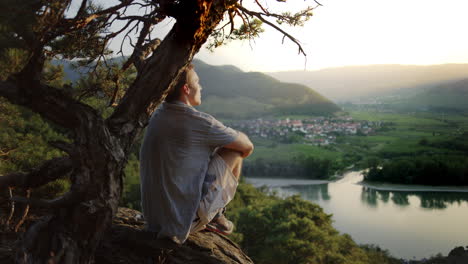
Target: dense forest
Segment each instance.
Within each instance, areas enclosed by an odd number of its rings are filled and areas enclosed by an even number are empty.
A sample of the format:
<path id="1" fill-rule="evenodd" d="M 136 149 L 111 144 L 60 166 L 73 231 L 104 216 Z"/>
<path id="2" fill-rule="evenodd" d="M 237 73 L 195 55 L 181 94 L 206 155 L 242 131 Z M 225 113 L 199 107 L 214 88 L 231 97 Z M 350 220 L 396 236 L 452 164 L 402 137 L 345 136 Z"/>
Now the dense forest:
<path id="1" fill-rule="evenodd" d="M 431 142 L 425 138 L 419 140 L 418 145 L 435 149 L 449 149 L 451 152 L 444 155 L 425 152 L 418 154 L 392 157 L 391 159 L 379 159 L 375 157 L 367 159 L 367 166 L 369 169 L 365 174 L 365 181 L 376 181 L 392 183 L 428 185 L 438 186 L 447 185 L 457 186 L 464 185 L 468 185 L 468 144 L 467 146 L 468 133 L 465 133 L 453 138 L 435 142 Z"/>
<path id="2" fill-rule="evenodd" d="M 468 158 L 459 156 L 440 156 L 436 157 L 426 156 L 418 156 L 420 157 L 402 158 L 394 159 L 383 163 L 381 166 L 372 165 L 365 174 L 365 180 L 370 181 L 379 181 L 391 183 L 409 184 L 430 185 L 436 186 L 451 185 L 453 186 L 468 185 Z"/>

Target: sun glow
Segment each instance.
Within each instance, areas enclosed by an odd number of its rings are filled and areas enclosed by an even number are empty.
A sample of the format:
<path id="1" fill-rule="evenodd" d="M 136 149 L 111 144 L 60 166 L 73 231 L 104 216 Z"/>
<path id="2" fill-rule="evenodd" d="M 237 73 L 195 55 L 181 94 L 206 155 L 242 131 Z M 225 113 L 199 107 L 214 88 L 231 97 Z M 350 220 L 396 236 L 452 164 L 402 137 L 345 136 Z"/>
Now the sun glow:
<path id="1" fill-rule="evenodd" d="M 307 59 L 297 53 L 297 46 L 286 39 L 284 44 L 281 43 L 282 35 L 265 25 L 266 31 L 260 38 L 250 42 L 234 42 L 218 49 L 213 53 L 203 50 L 197 57 L 211 64 L 233 64 L 247 71 L 272 71 L 306 69 L 311 70 L 328 67 L 351 65 L 386 64 L 421 64 L 468 63 L 468 36 L 465 32 L 468 18 L 465 13 L 468 8 L 468 1 L 458 0 L 448 0 L 443 2 L 432 0 L 413 0 L 409 1 L 399 0 L 322 0 L 323 6 L 316 9 L 312 18 L 304 27 L 286 29 L 300 40 L 307 54 Z M 286 5 L 295 7 L 301 3 L 289 1 Z"/>

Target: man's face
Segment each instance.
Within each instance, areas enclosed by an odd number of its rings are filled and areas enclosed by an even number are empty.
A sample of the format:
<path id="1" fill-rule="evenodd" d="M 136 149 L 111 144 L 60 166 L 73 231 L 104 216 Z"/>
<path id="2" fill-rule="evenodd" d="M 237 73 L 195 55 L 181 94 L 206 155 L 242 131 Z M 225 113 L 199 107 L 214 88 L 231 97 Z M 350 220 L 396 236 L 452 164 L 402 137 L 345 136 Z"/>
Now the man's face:
<path id="1" fill-rule="evenodd" d="M 196 72 L 193 69 L 187 72 L 187 84 L 189 88 L 189 92 L 188 97 L 189 101 L 192 106 L 197 106 L 201 104 L 201 92 L 202 88 L 200 84 L 199 83 L 199 78 Z"/>

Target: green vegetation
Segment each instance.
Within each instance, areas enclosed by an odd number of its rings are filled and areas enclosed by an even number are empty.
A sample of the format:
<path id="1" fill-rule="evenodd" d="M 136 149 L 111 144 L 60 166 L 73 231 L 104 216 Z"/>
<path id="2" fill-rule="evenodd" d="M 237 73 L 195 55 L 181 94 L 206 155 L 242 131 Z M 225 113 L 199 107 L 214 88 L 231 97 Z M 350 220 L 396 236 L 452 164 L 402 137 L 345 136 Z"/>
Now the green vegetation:
<path id="1" fill-rule="evenodd" d="M 58 129 L 50 123 L 45 121 L 38 115 L 27 109 L 10 103 L 0 96 L 0 175 L 3 175 L 15 172 L 26 172 L 38 166 L 45 160 L 60 156 L 62 152 L 50 146 L 49 142 L 58 141 L 67 141 L 66 136 Z M 4 80 L 8 75 L 17 72 L 24 63 L 26 52 L 17 49 L 11 48 L 2 50 L 0 54 L 0 80 Z M 69 181 L 61 179 L 50 183 L 33 191 L 31 195 L 47 198 L 52 198 L 65 192 L 69 187 Z M 63 71 L 61 67 L 57 67 L 47 64 L 46 68 L 46 72 L 44 81 L 50 85 L 55 86 L 60 86 L 64 84 L 63 79 Z"/>
<path id="2" fill-rule="evenodd" d="M 208 95 L 203 99 L 203 103 L 201 107 L 204 112 L 212 113 L 216 116 L 220 116 L 226 118 L 244 118 L 246 119 L 253 116 L 258 116 L 263 115 L 271 111 L 275 105 L 262 103 L 254 99 L 248 97 L 240 96 L 229 98 L 222 98 L 218 96 L 214 95 L 210 96 Z"/>
<path id="3" fill-rule="evenodd" d="M 414 166 L 418 167 L 415 157 L 425 157 L 419 159 L 434 160 L 441 160 L 437 157 L 449 157 L 462 162 L 468 153 L 468 116 L 460 114 L 449 115 L 440 113 L 424 112 L 408 113 L 382 112 L 375 109 L 365 111 L 351 111 L 350 114 L 354 120 L 363 120 L 381 122 L 380 128 L 367 136 L 357 134 L 353 136 L 337 136 L 336 144 L 331 144 L 327 146 L 317 146 L 293 143 L 287 144 L 262 138 L 253 137 L 253 141 L 256 147 L 253 155 L 246 160 L 246 168 L 249 168 L 248 175 L 269 177 L 282 176 L 286 178 L 295 176 L 285 173 L 274 173 L 282 170 L 266 169 L 249 170 L 251 167 L 270 168 L 287 167 L 283 164 L 288 164 L 300 172 L 294 177 L 317 178 L 317 175 L 305 173 L 305 167 L 299 161 L 310 157 L 331 163 L 331 172 L 327 175 L 332 175 L 350 166 L 363 169 L 369 168 L 373 160 L 377 160 L 378 165 L 389 164 L 393 161 L 405 159 Z M 447 173 L 451 173 L 455 170 L 463 170 L 460 165 L 447 165 Z M 439 183 L 450 182 L 447 180 L 440 180 Z M 428 181 L 427 184 L 436 184 L 432 181 Z M 417 184 L 425 184 L 418 180 Z M 261 173 L 262 170 L 269 173 Z"/>
<path id="4" fill-rule="evenodd" d="M 332 176 L 335 171 L 340 169 L 329 159 L 318 158 L 310 155 L 299 155 L 290 160 L 278 160 L 276 161 L 266 160 L 262 158 L 255 159 L 254 161 L 246 162 L 243 169 L 243 175 L 247 176 L 263 176 L 285 178 L 299 178 L 322 179 L 327 179 Z"/>
<path id="5" fill-rule="evenodd" d="M 279 143 L 275 141 L 262 138 L 253 137 L 253 141 L 255 145 L 255 151 L 245 162 L 243 172 L 244 176 L 267 177 L 292 178 L 327 179 L 334 175 L 336 171 L 344 169 L 344 163 L 341 161 L 342 155 L 336 151 L 322 147 L 297 143 L 289 144 Z"/>
<path id="6" fill-rule="evenodd" d="M 384 122 L 385 126 L 377 134 L 366 137 L 350 137 L 342 140 L 342 143 L 349 144 L 349 149 L 354 149 L 354 153 L 359 153 L 359 164 L 361 168 L 371 168 L 365 180 L 410 184 L 441 185 L 449 185 L 466 184 L 466 169 L 468 149 L 467 143 L 468 135 L 468 117 L 464 115 L 450 115 L 430 112 L 404 113 L 351 112 L 355 119 L 379 120 Z"/>
<path id="7" fill-rule="evenodd" d="M 460 156 L 439 156 L 435 157 L 425 156 L 419 156 L 421 157 L 403 158 L 396 159 L 383 163 L 382 165 L 377 162 L 373 162 L 373 166 L 371 166 L 365 175 L 365 180 L 372 181 L 380 181 L 392 183 L 410 184 L 431 185 L 437 186 L 446 185 L 468 185 L 468 158 Z"/>
<path id="8" fill-rule="evenodd" d="M 233 237 L 256 263 L 325 263 L 334 264 L 371 263 L 380 264 L 401 263 L 396 259 L 390 257 L 388 253 L 375 246 L 358 246 L 349 235 L 339 233 L 332 225 L 332 216 L 324 213 L 320 207 L 310 202 L 301 199 L 297 196 L 281 199 L 277 197 L 267 195 L 247 184 L 241 183 L 235 198 L 228 207 L 227 213 L 229 218 L 235 222 L 236 229 Z"/>

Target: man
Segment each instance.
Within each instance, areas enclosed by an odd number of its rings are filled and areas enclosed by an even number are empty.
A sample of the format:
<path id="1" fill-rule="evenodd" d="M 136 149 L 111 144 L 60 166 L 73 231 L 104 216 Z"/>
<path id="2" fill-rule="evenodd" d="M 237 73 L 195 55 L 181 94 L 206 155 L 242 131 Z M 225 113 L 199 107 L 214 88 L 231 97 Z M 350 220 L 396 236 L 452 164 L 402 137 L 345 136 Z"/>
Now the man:
<path id="1" fill-rule="evenodd" d="M 194 70 L 193 65 L 189 65 L 183 73 L 175 87 L 168 95 L 164 103 L 155 111 L 150 120 L 140 152 L 141 199 L 143 212 L 149 230 L 157 233 L 158 238 L 169 238 L 178 243 L 183 243 L 187 238 L 189 234 L 207 228 L 226 234 L 232 233 L 233 223 L 226 219 L 222 213 L 225 206 L 233 198 L 241 172 L 242 160 L 251 154 L 253 150 L 253 145 L 247 136 L 226 126 L 208 114 L 198 111 L 193 107 L 201 104 L 201 88 L 198 76 Z"/>

